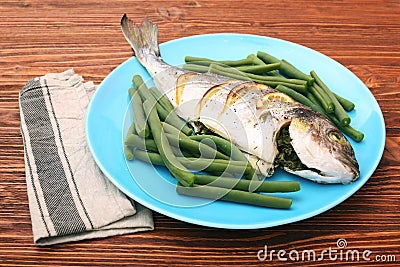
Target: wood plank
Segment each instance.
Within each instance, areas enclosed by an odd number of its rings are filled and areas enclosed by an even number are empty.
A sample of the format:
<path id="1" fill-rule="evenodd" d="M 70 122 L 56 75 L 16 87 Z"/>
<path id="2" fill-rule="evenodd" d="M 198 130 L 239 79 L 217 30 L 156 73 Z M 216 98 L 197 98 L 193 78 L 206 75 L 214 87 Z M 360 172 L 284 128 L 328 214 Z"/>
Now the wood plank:
<path id="1" fill-rule="evenodd" d="M 319 253 L 330 247 L 335 249 L 338 238 L 346 238 L 349 249 L 372 250 L 371 259 L 376 260 L 376 255 L 395 255 L 397 263 L 391 262 L 394 267 L 400 260 L 400 183 L 399 179 L 400 161 L 400 75 L 400 38 L 399 1 L 356 0 L 346 1 L 241 1 L 182 0 L 176 1 L 142 1 L 134 0 L 106 1 L 0 0 L 0 238 L 0 266 L 88 266 L 134 265 L 143 266 L 202 266 L 206 265 L 219 266 L 272 264 L 290 266 L 294 261 L 279 261 L 276 255 L 273 261 L 259 262 L 257 252 L 266 246 L 275 250 L 314 250 Z M 29 79 L 51 72 L 60 72 L 72 67 L 87 80 L 100 83 L 108 73 L 133 54 L 119 30 L 119 21 L 123 12 L 139 21 L 146 16 L 159 25 L 161 42 L 196 34 L 231 32 L 264 35 L 299 43 L 332 57 L 355 73 L 373 93 L 383 112 L 387 128 L 387 140 L 382 160 L 373 176 L 356 194 L 338 206 L 315 217 L 298 222 L 268 229 L 246 230 L 228 230 L 203 227 L 181 222 L 155 213 L 156 231 L 65 244 L 44 248 L 33 246 L 26 188 L 22 140 L 20 136 L 18 98 L 19 91 Z M 333 261 L 326 257 L 323 261 L 308 261 L 303 265 L 322 266 L 340 266 L 347 263 L 359 266 L 378 266 L 379 262 Z"/>

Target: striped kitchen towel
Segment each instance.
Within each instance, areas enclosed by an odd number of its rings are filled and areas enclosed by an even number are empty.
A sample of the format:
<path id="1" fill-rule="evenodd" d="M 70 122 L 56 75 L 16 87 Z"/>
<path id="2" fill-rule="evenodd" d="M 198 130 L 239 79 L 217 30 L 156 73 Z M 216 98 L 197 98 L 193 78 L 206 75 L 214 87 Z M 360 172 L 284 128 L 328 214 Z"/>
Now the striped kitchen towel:
<path id="1" fill-rule="evenodd" d="M 30 80 L 22 89 L 19 97 L 21 121 L 21 131 L 24 143 L 26 178 L 34 241 L 38 245 L 49 245 L 59 243 L 124 234 L 154 229 L 151 211 L 129 199 L 114 186 L 101 172 L 94 161 L 86 144 L 85 132 L 84 128 L 86 109 L 96 86 L 91 82 L 84 83 L 82 78 L 71 69 L 62 73 L 56 74 L 50 74 Z"/>

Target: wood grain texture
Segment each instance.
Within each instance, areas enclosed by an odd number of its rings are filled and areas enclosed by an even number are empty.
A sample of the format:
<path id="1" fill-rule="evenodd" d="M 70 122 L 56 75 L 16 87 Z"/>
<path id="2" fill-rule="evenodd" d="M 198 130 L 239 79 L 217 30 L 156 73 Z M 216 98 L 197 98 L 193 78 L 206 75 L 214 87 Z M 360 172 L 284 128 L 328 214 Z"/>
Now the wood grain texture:
<path id="1" fill-rule="evenodd" d="M 349 249 L 372 250 L 371 258 L 377 255 L 395 255 L 397 262 L 386 263 L 395 266 L 400 264 L 400 89 L 400 1 L 345 1 L 241 1 L 213 1 L 209 0 L 153 1 L 121 0 L 117 1 L 69 0 L 0 0 L 0 266 L 46 266 L 50 265 L 71 266 L 106 266 L 135 264 L 139 266 L 195 266 L 270 265 L 293 265 L 292 261 L 284 262 L 278 260 L 261 262 L 257 258 L 257 252 L 267 244 L 269 249 L 302 250 L 313 249 L 319 252 L 330 247 L 335 248 L 338 238 L 346 238 Z M 119 30 L 119 21 L 123 12 L 138 21 L 146 16 L 159 25 L 161 42 L 196 34 L 227 32 L 258 34 L 284 39 L 304 45 L 328 55 L 350 69 L 367 85 L 381 106 L 387 127 L 387 142 L 382 160 L 373 176 L 355 195 L 336 207 L 315 217 L 292 224 L 260 230 L 224 230 L 196 226 L 155 214 L 156 231 L 40 248 L 33 245 L 26 190 L 22 140 L 19 131 L 18 92 L 30 78 L 53 72 L 60 72 L 72 67 L 87 80 L 100 83 L 109 72 L 133 54 Z M 301 264 L 318 266 L 347 264 L 377 266 L 381 262 L 361 262 L 331 261 L 326 257 L 324 261 L 308 261 Z"/>

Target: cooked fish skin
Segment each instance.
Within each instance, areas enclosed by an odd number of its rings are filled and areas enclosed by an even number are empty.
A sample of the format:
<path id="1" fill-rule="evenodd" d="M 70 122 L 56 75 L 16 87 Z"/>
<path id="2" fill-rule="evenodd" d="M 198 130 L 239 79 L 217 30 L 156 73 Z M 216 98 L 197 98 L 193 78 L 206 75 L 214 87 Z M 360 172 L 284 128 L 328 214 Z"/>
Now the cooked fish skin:
<path id="1" fill-rule="evenodd" d="M 176 107 L 176 112 L 183 118 L 189 121 L 199 121 L 216 133 L 230 140 L 247 154 L 250 161 L 260 174 L 267 176 L 271 176 L 275 167 L 274 161 L 277 154 L 276 136 L 282 127 L 288 126 L 292 145 L 298 157 L 306 168 L 299 170 L 284 169 L 289 172 L 319 183 L 351 183 L 359 177 L 359 167 L 353 149 L 348 141 L 338 129 L 328 120 L 324 116 L 297 102 L 271 101 L 259 108 L 256 103 L 265 95 L 276 91 L 268 86 L 250 81 L 243 81 L 209 73 L 197 73 L 185 71 L 179 68 L 169 65 L 162 60 L 157 43 L 157 26 L 145 19 L 141 25 L 135 25 L 125 14 L 121 20 L 121 28 L 125 37 L 132 47 L 138 60 L 147 70 L 152 77 L 158 89 L 164 93 Z"/>

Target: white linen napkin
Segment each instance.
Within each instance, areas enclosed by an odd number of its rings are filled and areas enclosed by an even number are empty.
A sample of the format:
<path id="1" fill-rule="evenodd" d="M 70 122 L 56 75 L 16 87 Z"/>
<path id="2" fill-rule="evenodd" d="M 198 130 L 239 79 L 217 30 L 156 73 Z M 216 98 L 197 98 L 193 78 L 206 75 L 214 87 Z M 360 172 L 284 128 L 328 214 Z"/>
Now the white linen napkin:
<path id="1" fill-rule="evenodd" d="M 50 74 L 30 80 L 21 90 L 19 99 L 21 122 L 21 133 L 23 137 L 27 188 L 34 240 L 36 245 L 48 245 L 79 240 L 125 234 L 155 229 L 151 211 L 128 198 L 121 192 L 105 177 L 97 166 L 87 146 L 84 127 L 87 108 L 91 97 L 96 88 L 93 82 L 84 82 L 82 77 L 76 74 L 72 68 L 62 73 Z"/>

